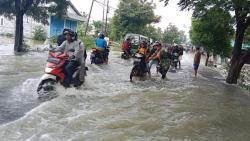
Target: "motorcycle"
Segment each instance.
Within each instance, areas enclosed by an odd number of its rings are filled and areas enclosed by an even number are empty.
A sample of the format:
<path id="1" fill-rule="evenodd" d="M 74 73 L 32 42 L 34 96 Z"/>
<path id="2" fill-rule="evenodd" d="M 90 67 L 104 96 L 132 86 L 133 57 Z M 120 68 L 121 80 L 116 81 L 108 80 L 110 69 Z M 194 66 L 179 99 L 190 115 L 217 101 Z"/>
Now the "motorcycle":
<path id="1" fill-rule="evenodd" d="M 101 64 L 105 63 L 105 59 L 103 54 L 104 53 L 95 48 L 92 48 L 92 50 L 90 58 L 91 64 L 94 64 L 92 63 L 97 64 Z"/>
<path id="2" fill-rule="evenodd" d="M 52 51 L 49 51 L 49 56 L 47 60 L 47 64 L 45 70 L 45 74 L 41 77 L 40 82 L 37 89 L 37 93 L 40 99 L 41 98 L 45 98 L 49 96 L 50 92 L 55 91 L 55 84 L 60 83 L 63 85 L 64 79 L 65 79 L 64 68 L 65 62 L 70 59 L 69 58 L 70 55 L 64 53 L 64 54 Z M 69 84 L 77 88 L 83 84 L 85 79 L 87 69 L 88 68 L 84 66 L 80 66 L 84 68 L 80 70 L 80 67 L 78 67 L 75 71 L 73 75 L 73 80 L 72 84 Z M 80 74 L 81 76 L 81 81 L 80 78 Z"/>
<path id="3" fill-rule="evenodd" d="M 145 59 L 143 55 L 138 53 L 136 53 L 134 57 L 134 65 L 131 71 L 130 76 L 130 81 L 132 82 L 133 77 L 140 77 L 140 79 L 141 79 L 146 76 L 146 75 L 148 72 L 144 70 L 147 68 L 143 69 L 142 65 L 144 64 L 142 64 L 144 59 Z"/>
<path id="4" fill-rule="evenodd" d="M 130 55 L 124 51 L 123 51 L 121 55 L 121 58 L 127 60 L 130 58 Z"/>

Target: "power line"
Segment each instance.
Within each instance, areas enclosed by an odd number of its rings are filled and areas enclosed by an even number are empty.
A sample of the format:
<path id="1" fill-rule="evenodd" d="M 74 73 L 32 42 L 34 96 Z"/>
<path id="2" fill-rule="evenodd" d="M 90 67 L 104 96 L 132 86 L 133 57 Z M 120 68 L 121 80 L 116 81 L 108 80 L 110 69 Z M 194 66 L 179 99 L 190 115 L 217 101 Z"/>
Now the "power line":
<path id="1" fill-rule="evenodd" d="M 108 5 L 104 3 L 97 0 L 95 0 L 95 2 L 103 6 L 107 6 Z M 109 9 L 110 8 L 114 10 L 115 10 L 117 9 L 109 5 Z"/>

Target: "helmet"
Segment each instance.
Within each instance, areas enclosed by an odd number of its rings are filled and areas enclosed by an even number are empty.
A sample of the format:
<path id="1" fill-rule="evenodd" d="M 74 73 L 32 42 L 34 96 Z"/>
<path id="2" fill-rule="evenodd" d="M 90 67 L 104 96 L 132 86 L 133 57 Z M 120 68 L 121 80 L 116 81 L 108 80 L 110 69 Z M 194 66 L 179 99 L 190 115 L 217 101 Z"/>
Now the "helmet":
<path id="1" fill-rule="evenodd" d="M 155 46 L 162 46 L 160 42 L 158 41 L 157 41 L 152 45 Z"/>
<path id="2" fill-rule="evenodd" d="M 103 32 L 99 32 L 101 33 L 98 33 L 98 37 L 104 39 L 105 37 L 104 33 Z"/>
<path id="3" fill-rule="evenodd" d="M 142 41 L 141 40 L 140 45 L 143 44 L 145 48 L 147 46 L 147 42 L 146 41 Z"/>
<path id="4" fill-rule="evenodd" d="M 63 33 L 64 35 L 68 34 L 72 36 L 73 36 L 73 32 L 74 33 L 71 29 L 65 29 Z"/>

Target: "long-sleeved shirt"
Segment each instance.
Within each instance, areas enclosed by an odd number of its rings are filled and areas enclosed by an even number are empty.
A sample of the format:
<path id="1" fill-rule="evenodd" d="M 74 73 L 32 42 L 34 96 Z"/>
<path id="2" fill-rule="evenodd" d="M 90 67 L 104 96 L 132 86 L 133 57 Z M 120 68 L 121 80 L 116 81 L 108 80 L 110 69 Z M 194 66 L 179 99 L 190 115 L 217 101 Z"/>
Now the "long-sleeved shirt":
<path id="1" fill-rule="evenodd" d="M 57 47 L 55 51 L 59 51 L 67 54 L 69 53 L 70 54 L 68 55 L 73 55 L 77 58 L 79 58 L 79 57 L 78 55 L 81 49 L 79 45 L 79 42 L 78 41 L 68 42 L 66 39 L 58 48 Z M 75 49 L 74 50 L 73 54 L 72 54 L 68 52 L 70 52 L 71 49 Z"/>

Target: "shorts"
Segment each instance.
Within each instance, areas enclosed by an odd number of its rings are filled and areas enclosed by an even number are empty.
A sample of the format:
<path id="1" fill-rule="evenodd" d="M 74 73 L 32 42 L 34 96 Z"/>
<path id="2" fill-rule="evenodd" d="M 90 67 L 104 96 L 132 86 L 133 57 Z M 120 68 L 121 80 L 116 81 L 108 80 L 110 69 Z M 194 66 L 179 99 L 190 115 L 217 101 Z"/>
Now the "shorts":
<path id="1" fill-rule="evenodd" d="M 198 70 L 199 66 L 199 64 L 193 64 L 194 70 Z"/>

